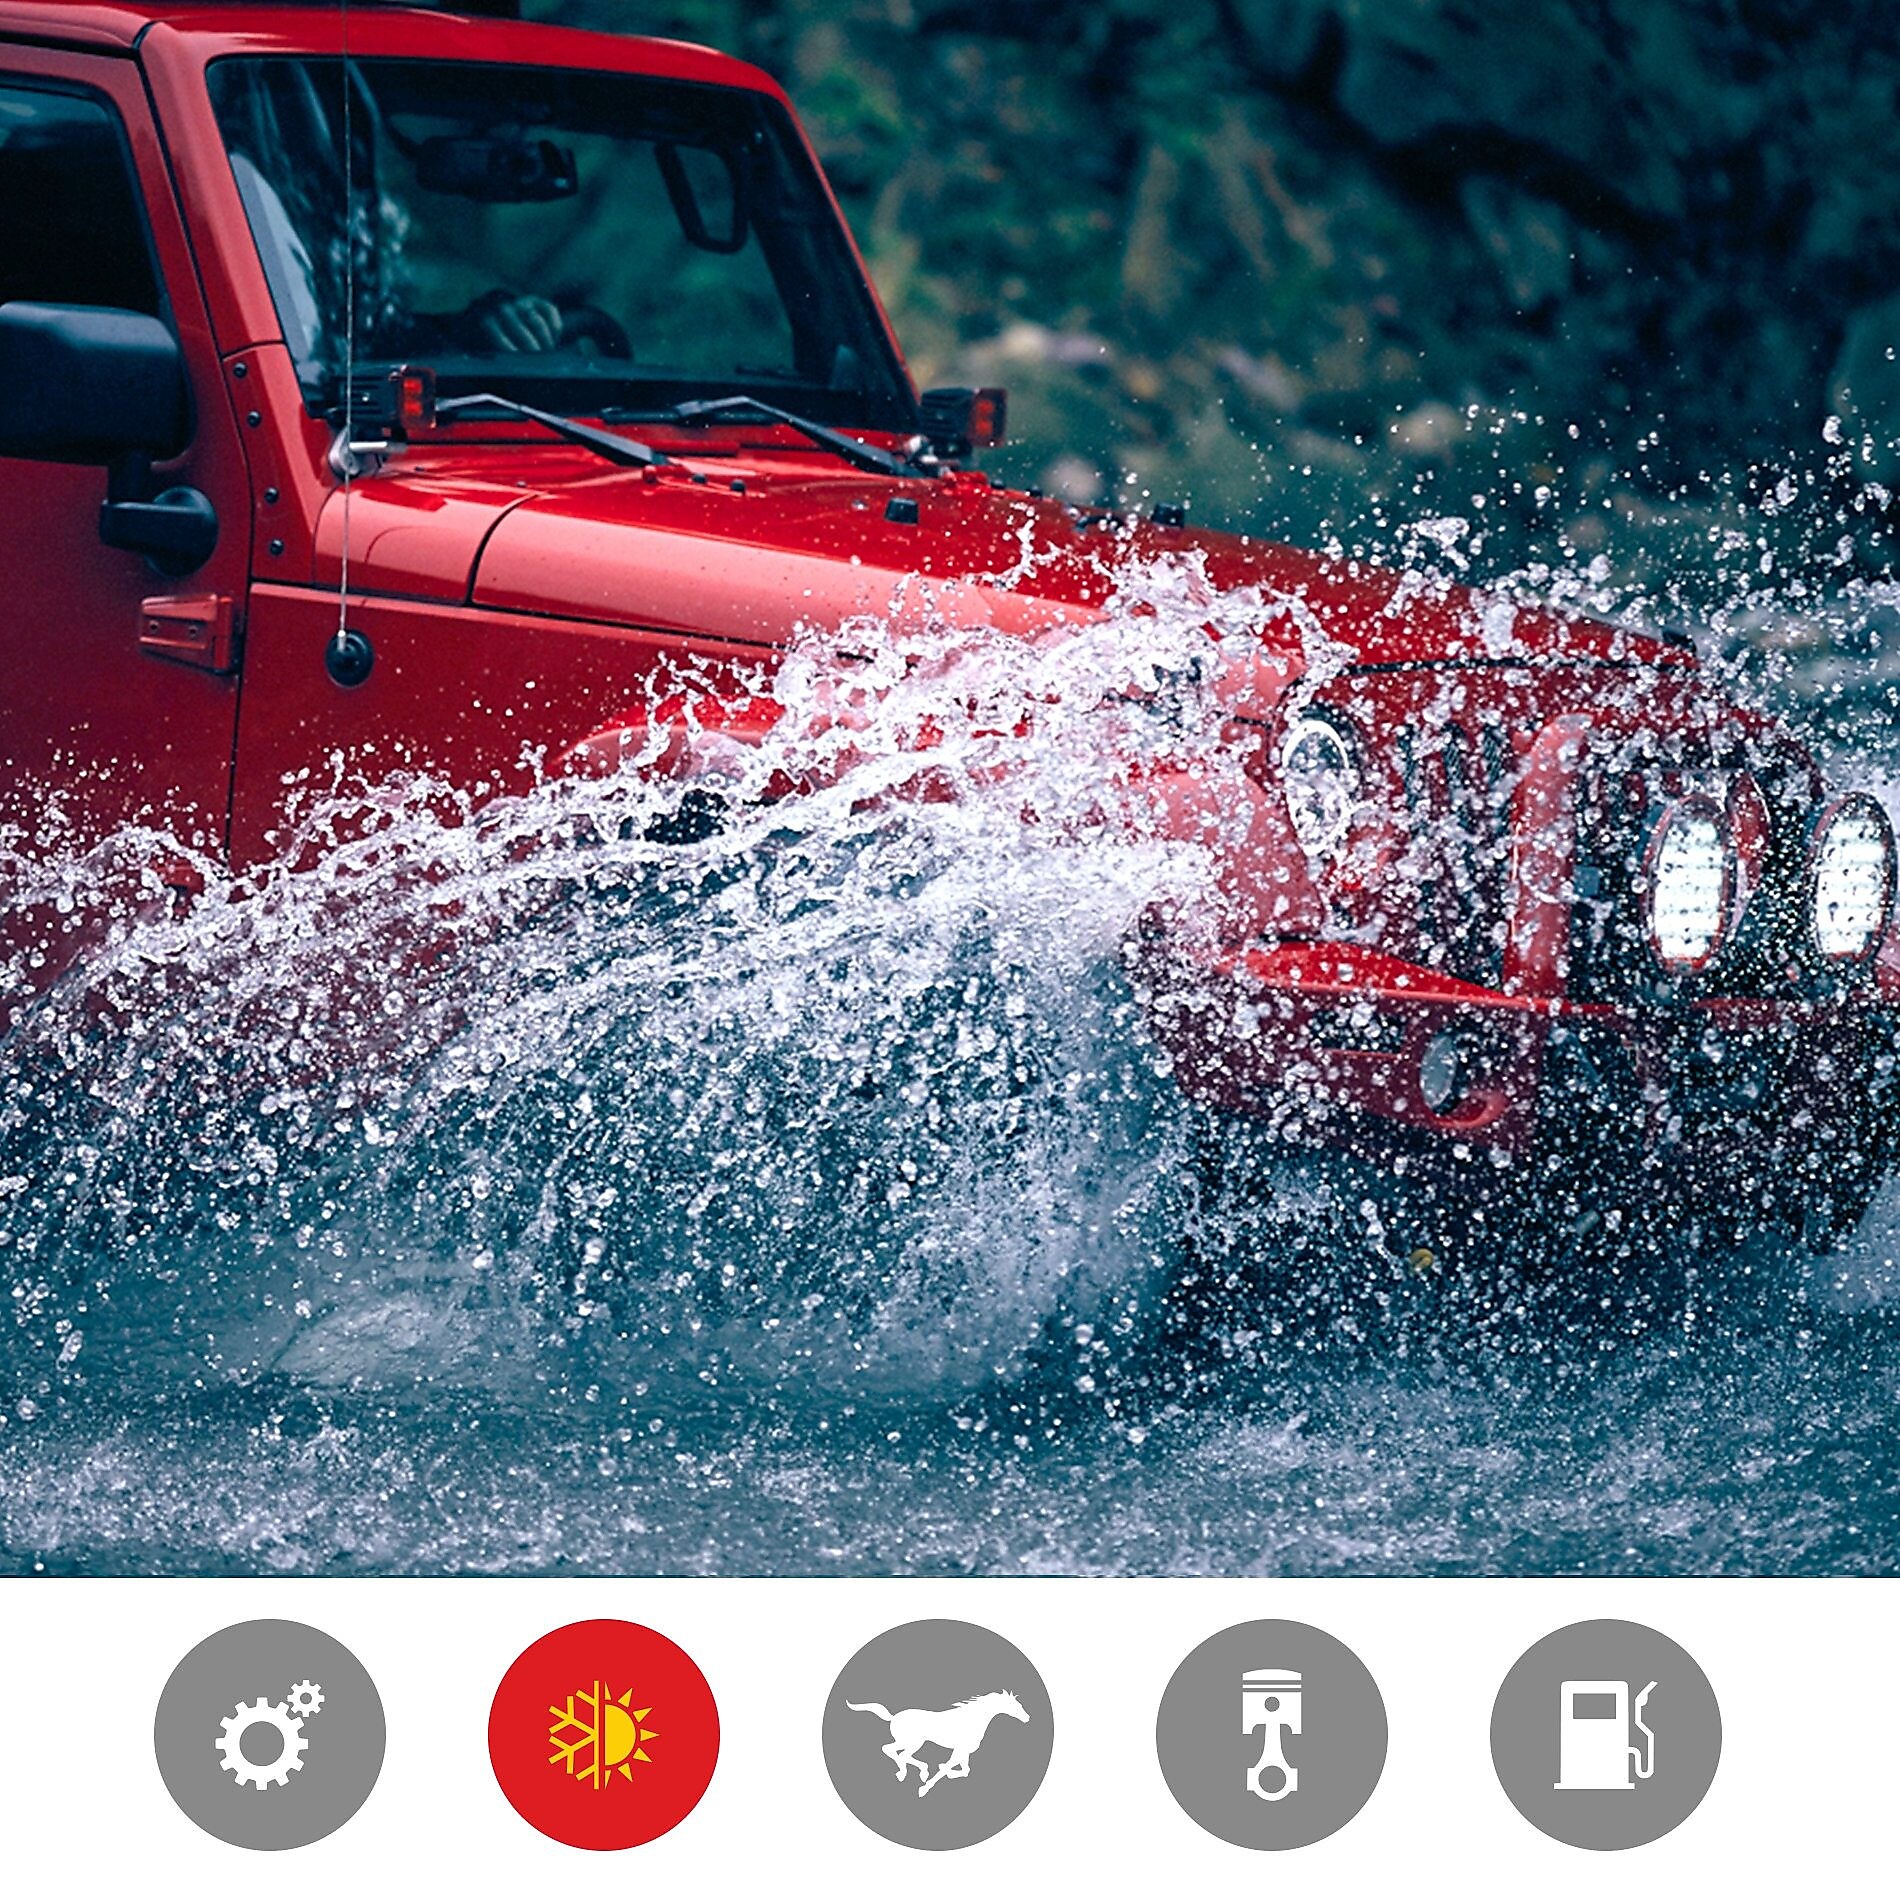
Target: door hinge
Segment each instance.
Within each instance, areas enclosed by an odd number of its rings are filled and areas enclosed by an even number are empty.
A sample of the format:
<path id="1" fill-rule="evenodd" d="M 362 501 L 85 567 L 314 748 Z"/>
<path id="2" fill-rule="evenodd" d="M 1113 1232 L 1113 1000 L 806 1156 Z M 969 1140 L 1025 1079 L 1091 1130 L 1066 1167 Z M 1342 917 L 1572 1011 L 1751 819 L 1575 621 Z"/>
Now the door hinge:
<path id="1" fill-rule="evenodd" d="M 139 641 L 142 648 L 154 656 L 221 674 L 235 669 L 237 640 L 231 599 L 223 594 L 187 597 L 154 597 L 142 601 Z"/>

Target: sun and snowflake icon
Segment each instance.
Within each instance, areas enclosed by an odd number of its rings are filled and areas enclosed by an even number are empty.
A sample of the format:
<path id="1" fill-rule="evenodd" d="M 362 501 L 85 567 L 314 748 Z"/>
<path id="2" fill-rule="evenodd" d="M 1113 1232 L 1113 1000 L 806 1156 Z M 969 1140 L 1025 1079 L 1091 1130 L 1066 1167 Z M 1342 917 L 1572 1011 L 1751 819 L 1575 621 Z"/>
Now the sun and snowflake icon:
<path id="1" fill-rule="evenodd" d="M 553 1839 L 578 1848 L 613 1852 L 651 1841 L 681 1823 L 704 1795 L 718 1758 L 718 1708 L 703 1674 L 678 1644 L 644 1625 L 599 1618 L 551 1630 L 524 1649 L 502 1678 L 491 1705 L 488 1734 L 490 1760 L 503 1794 L 525 1821 Z"/>
<path id="2" fill-rule="evenodd" d="M 250 1702 L 239 1701 L 232 1713 L 221 1722 L 216 1744 L 222 1767 L 242 1786 L 259 1791 L 287 1785 L 291 1774 L 301 1769 L 309 1743 L 303 1731 L 304 1721 L 321 1710 L 325 1698 L 320 1684 L 304 1679 L 294 1684 L 282 1700 L 263 1698 Z"/>
<path id="3" fill-rule="evenodd" d="M 605 1682 L 596 1678 L 589 1687 L 569 1693 L 561 1706 L 549 1705 L 548 1714 L 554 1718 L 547 1736 L 553 1750 L 548 1763 L 602 1791 L 616 1778 L 633 1781 L 633 1763 L 651 1763 L 645 1744 L 659 1739 L 656 1731 L 644 1727 L 653 1707 L 634 1708 L 631 1688 L 616 1697 Z"/>

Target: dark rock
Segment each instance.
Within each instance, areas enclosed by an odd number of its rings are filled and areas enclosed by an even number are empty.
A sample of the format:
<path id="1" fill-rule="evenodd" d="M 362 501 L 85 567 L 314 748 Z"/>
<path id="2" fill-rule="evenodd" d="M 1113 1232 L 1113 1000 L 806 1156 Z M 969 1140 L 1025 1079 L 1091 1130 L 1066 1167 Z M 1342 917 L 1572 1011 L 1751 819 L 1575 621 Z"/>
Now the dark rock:
<path id="1" fill-rule="evenodd" d="M 1245 39 L 1250 67 L 1287 83 L 1311 72 L 1321 57 L 1329 32 L 1335 31 L 1339 7 L 1336 0 L 1233 0 L 1231 12 Z"/>
<path id="2" fill-rule="evenodd" d="M 1558 206 L 1525 193 L 1496 175 L 1472 174 L 1463 184 L 1459 198 L 1468 223 L 1496 266 L 1515 307 L 1533 312 L 1562 297 L 1572 287 L 1574 244 L 1571 221 Z"/>
<path id="3" fill-rule="evenodd" d="M 1546 154 L 1556 165 L 1652 217 L 1681 216 L 1687 203 L 1676 150 L 1684 135 L 1657 122 L 1692 108 L 1678 77 L 1664 98 L 1646 101 L 1623 48 L 1609 42 L 1600 9 L 1565 0 L 1457 0 L 1351 0 L 1337 102 L 1367 135 L 1385 147 L 1442 147 L 1462 139 L 1482 153 Z"/>

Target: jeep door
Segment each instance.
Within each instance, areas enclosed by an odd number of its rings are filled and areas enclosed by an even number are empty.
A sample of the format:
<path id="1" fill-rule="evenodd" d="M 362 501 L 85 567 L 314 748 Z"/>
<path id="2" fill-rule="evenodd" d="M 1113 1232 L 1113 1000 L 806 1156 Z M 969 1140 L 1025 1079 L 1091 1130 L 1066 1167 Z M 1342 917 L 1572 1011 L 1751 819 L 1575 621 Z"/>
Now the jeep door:
<path id="1" fill-rule="evenodd" d="M 84 849 L 128 824 L 146 825 L 192 849 L 221 852 L 225 841 L 238 691 L 235 665 L 249 558 L 248 488 L 242 451 L 150 107 L 132 59 L 0 44 L 0 302 L 109 306 L 160 318 L 179 340 L 192 391 L 192 435 L 182 454 L 156 470 L 147 491 L 192 487 L 209 499 L 219 521 L 215 552 L 192 572 L 164 575 L 142 555 L 101 544 L 101 507 L 109 486 L 106 468 L 0 455 L 0 543 L 8 598 L 0 624 L 0 846 L 37 859 Z M 162 859 L 170 847 L 154 840 L 146 856 Z"/>

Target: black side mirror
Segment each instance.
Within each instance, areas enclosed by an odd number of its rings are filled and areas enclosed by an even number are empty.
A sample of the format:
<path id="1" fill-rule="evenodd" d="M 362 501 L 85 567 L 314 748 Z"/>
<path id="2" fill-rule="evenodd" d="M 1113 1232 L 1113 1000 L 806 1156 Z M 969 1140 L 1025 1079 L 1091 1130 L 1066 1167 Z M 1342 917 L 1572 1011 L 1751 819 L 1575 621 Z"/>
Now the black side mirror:
<path id="1" fill-rule="evenodd" d="M 0 456 L 107 467 L 107 494 L 100 511 L 100 538 L 109 546 L 143 554 L 160 573 L 180 577 L 203 565 L 218 543 L 218 521 L 211 502 L 195 488 L 176 486 L 152 493 L 151 463 L 177 455 L 190 439 L 189 384 L 178 343 L 164 324 L 152 316 L 115 308 L 21 302 L 0 305 Z"/>
<path id="2" fill-rule="evenodd" d="M 158 318 L 117 308 L 22 302 L 0 304 L 0 455 L 36 460 L 104 466 L 134 453 L 161 460 L 179 453 L 190 437 L 188 380 L 177 341 Z"/>

